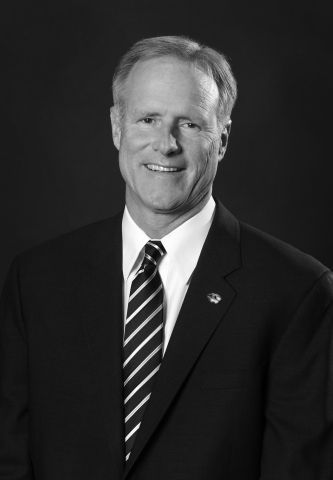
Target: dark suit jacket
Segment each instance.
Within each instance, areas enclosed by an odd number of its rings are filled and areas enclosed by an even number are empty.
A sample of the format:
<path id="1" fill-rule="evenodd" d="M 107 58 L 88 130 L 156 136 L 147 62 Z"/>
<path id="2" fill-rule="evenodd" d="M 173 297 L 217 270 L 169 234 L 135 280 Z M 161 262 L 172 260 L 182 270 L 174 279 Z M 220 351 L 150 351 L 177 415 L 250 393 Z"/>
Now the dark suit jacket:
<path id="1" fill-rule="evenodd" d="M 121 216 L 94 224 L 46 243 L 20 256 L 14 261 L 4 288 L 1 307 L 0 480 L 136 480 L 328 480 L 333 478 L 333 355 L 332 310 L 333 288 L 332 273 L 314 259 L 253 228 L 238 222 L 222 205 L 218 205 L 213 225 L 205 244 L 169 344 L 128 465 L 124 468 L 122 388 L 122 330 Z M 208 293 L 218 293 L 222 300 L 216 304 L 208 301 Z"/>

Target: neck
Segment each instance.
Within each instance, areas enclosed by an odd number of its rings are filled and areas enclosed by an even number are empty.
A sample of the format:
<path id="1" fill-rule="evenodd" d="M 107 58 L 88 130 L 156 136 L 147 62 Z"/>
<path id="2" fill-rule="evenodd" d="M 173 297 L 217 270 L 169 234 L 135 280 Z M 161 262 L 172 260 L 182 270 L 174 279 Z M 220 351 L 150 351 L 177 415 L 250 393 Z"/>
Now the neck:
<path id="1" fill-rule="evenodd" d="M 157 212 L 141 209 L 134 208 L 130 203 L 127 203 L 128 210 L 135 223 L 152 239 L 160 239 L 178 227 L 201 211 L 207 203 L 210 197 L 210 193 L 199 203 L 194 207 L 186 211 L 174 212 Z"/>

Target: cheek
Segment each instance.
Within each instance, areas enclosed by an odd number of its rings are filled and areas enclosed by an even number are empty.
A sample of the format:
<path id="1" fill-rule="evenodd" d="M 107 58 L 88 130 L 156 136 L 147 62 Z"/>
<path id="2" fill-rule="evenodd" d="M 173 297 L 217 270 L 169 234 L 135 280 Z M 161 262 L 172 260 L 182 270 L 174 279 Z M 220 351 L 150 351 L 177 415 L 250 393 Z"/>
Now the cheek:
<path id="1" fill-rule="evenodd" d="M 125 155 L 123 150 L 120 150 L 119 157 L 119 168 L 121 175 L 123 179 L 126 183 L 129 181 L 131 175 L 130 174 L 129 162 L 126 161 L 126 155 Z"/>
<path id="2" fill-rule="evenodd" d="M 147 147 L 151 143 L 151 139 L 147 132 L 138 131 L 134 129 L 128 128 L 125 135 L 123 135 L 123 140 L 122 144 L 125 150 L 130 154 L 135 153 Z"/>
<path id="3" fill-rule="evenodd" d="M 195 165 L 196 169 L 200 175 L 205 175 L 205 173 L 214 170 L 217 156 L 216 153 L 217 152 L 215 144 L 210 141 L 205 142 L 201 142 L 201 143 L 191 150 L 189 159 L 195 159 Z"/>
<path id="4" fill-rule="evenodd" d="M 218 150 L 215 142 L 210 142 L 205 148 L 201 150 L 197 157 L 196 168 L 199 183 L 211 183 L 215 177 L 218 165 Z"/>

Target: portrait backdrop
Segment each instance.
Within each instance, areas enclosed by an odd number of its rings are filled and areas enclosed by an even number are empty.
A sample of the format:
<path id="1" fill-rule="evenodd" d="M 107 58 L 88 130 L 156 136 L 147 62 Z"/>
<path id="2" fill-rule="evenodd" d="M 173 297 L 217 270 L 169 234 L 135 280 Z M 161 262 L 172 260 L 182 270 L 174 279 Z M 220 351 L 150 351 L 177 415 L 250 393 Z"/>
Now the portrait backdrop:
<path id="1" fill-rule="evenodd" d="M 333 267 L 333 203 L 331 199 L 332 185 L 332 110 L 329 104 L 332 83 L 331 18 L 327 4 L 299 1 L 223 2 L 127 0 L 117 2 L 80 0 L 25 2 L 6 2 L 1 8 L 2 62 L 2 129 L 0 179 L 0 289 L 10 262 L 15 254 L 52 237 L 114 214 L 124 206 L 124 187 L 118 170 L 117 153 L 112 143 L 109 115 L 112 75 L 119 58 L 135 41 L 145 37 L 164 35 L 186 35 L 226 53 L 238 82 L 239 96 L 232 118 L 233 123 L 228 150 L 215 180 L 215 192 L 232 212 L 241 219 L 296 246 Z"/>

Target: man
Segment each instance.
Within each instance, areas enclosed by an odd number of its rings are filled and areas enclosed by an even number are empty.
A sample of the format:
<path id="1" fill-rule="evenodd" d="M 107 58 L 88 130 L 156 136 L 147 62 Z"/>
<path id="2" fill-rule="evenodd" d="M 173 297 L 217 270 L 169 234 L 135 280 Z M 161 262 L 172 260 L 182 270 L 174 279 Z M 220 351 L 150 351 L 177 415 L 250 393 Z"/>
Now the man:
<path id="1" fill-rule="evenodd" d="M 119 152 L 120 169 L 126 184 L 126 206 L 124 214 L 83 228 L 24 253 L 13 262 L 3 291 L 1 321 L 0 480 L 102 480 L 106 479 L 167 480 L 327 480 L 333 478 L 333 340 L 332 323 L 333 277 L 329 270 L 309 256 L 235 219 L 211 193 L 217 167 L 225 153 L 231 125 L 230 115 L 236 96 L 236 85 L 228 63 L 220 53 L 182 37 L 158 37 L 137 42 L 120 62 L 113 83 L 114 101 L 111 116 L 114 143 Z"/>

